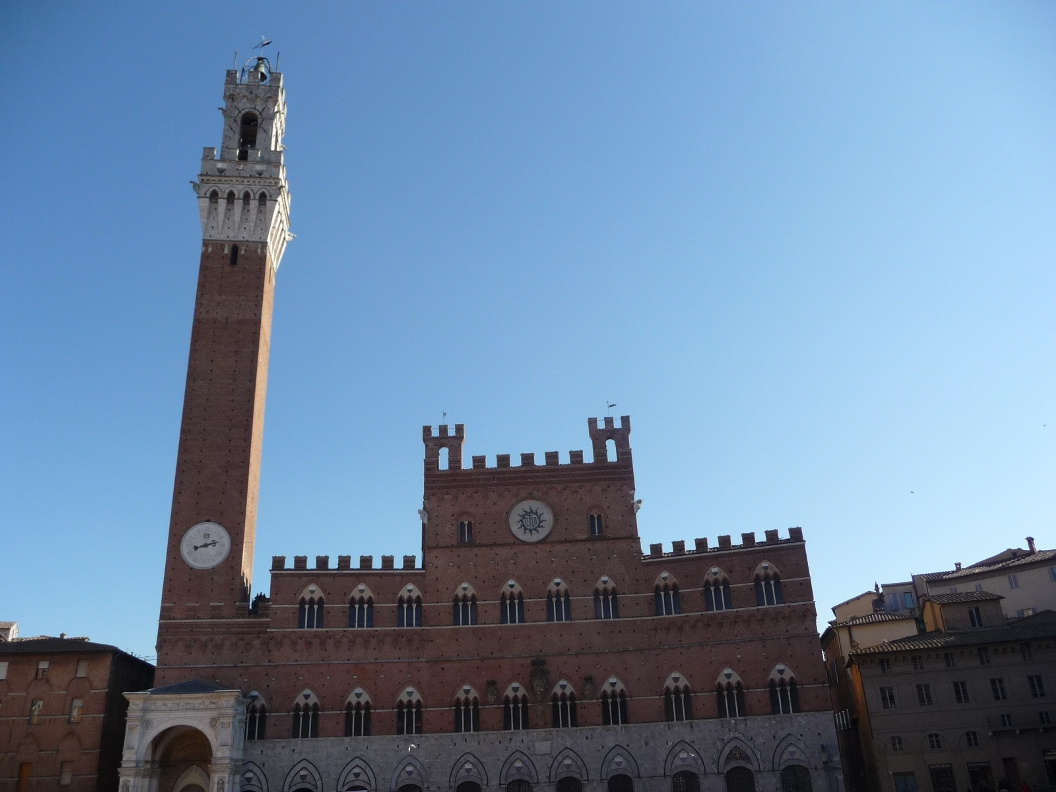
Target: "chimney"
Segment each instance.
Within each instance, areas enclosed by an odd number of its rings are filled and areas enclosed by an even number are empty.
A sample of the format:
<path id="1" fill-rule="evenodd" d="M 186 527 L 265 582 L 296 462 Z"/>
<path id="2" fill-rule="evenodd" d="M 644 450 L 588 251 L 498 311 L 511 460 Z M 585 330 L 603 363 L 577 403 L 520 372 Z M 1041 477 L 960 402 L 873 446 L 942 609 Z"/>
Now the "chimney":
<path id="1" fill-rule="evenodd" d="M 1026 539 L 1028 545 L 1029 551 L 1032 554 L 1036 553 L 1035 539 L 1031 536 L 1027 536 Z"/>
<path id="2" fill-rule="evenodd" d="M 960 562 L 955 562 L 955 570 L 957 571 L 961 571 L 962 567 L 962 563 Z"/>

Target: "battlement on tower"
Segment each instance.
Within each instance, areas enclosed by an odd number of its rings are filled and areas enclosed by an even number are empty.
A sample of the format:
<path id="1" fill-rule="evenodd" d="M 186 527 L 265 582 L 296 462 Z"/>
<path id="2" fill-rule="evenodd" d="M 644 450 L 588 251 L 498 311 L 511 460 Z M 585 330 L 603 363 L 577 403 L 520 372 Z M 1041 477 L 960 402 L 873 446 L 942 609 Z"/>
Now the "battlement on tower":
<path id="1" fill-rule="evenodd" d="M 598 418 L 588 418 L 588 429 L 594 461 L 586 462 L 583 450 L 572 450 L 568 452 L 568 461 L 562 464 L 559 451 L 545 451 L 542 465 L 538 465 L 535 452 L 527 452 L 519 454 L 519 466 L 511 465 L 512 455 L 507 453 L 496 454 L 494 465 L 488 466 L 486 455 L 475 455 L 471 457 L 471 466 L 465 468 L 463 448 L 465 439 L 464 424 L 455 424 L 453 434 L 449 425 L 439 425 L 436 430 L 430 425 L 423 426 L 422 435 L 425 446 L 425 471 L 427 475 L 459 471 L 492 470 L 509 468 L 562 467 L 577 465 L 605 465 L 615 463 L 631 463 L 632 455 L 629 439 L 631 428 L 629 416 L 622 416 L 618 427 L 611 416 L 604 418 L 600 428 Z M 608 452 L 610 440 L 613 447 L 613 453 Z"/>

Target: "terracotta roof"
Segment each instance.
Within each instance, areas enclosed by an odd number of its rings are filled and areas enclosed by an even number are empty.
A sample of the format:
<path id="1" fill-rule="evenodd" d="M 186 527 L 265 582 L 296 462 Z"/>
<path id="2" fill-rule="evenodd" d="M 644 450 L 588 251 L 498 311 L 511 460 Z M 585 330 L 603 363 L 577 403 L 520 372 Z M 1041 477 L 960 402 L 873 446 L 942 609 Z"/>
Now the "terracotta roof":
<path id="1" fill-rule="evenodd" d="M 829 624 L 837 627 L 848 626 L 853 626 L 876 623 L 896 621 L 915 620 L 915 617 L 909 614 L 905 614 L 884 612 L 875 612 L 862 616 L 856 616 L 842 622 L 830 621 Z"/>
<path id="2" fill-rule="evenodd" d="M 1056 550 L 1040 550 L 1033 553 L 1022 550 L 1017 556 L 993 563 L 982 562 L 956 570 L 923 574 L 921 577 L 929 582 L 941 580 L 954 579 L 995 572 L 1042 562 L 1056 562 Z"/>
<path id="3" fill-rule="evenodd" d="M 0 642 L 0 655 L 18 654 L 51 653 L 119 652 L 123 651 L 115 646 L 91 642 L 86 638 L 69 638 L 42 636 L 37 637 L 17 638 L 11 641 Z"/>
<path id="4" fill-rule="evenodd" d="M 938 649 L 956 646 L 974 646 L 1018 641 L 1041 638 L 1056 638 L 1056 612 L 1046 610 L 1029 617 L 1013 621 L 1002 627 L 977 629 L 954 632 L 932 632 L 885 642 L 851 652 L 852 655 L 902 652 L 914 650 Z"/>
<path id="5" fill-rule="evenodd" d="M 922 598 L 928 600 L 941 604 L 948 604 L 962 602 L 971 602 L 1004 599 L 1003 595 L 999 595 L 991 592 L 981 591 L 973 591 L 971 592 L 963 592 L 944 594 L 929 594 Z"/>

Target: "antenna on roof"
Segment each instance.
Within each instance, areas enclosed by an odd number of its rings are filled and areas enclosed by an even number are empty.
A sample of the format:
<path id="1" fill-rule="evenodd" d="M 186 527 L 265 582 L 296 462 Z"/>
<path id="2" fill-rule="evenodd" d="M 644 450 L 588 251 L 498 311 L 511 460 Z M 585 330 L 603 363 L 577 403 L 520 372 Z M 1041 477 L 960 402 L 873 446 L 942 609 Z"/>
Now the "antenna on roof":
<path id="1" fill-rule="evenodd" d="M 615 403 L 611 403 L 606 400 L 608 414 L 611 415 L 611 409 L 618 405 Z"/>

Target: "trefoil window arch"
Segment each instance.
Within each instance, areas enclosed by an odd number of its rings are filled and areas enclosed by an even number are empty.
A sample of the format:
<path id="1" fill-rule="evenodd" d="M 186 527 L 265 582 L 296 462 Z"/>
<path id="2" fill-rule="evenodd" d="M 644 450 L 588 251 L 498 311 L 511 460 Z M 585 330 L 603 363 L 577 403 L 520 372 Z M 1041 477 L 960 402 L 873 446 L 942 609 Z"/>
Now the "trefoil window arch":
<path id="1" fill-rule="evenodd" d="M 396 735 L 413 735 L 422 733 L 423 711 L 423 704 L 420 696 L 414 688 L 408 688 L 400 695 L 396 708 Z"/>
<path id="2" fill-rule="evenodd" d="M 743 685 L 738 675 L 728 668 L 721 673 L 717 683 L 716 694 L 719 718 L 732 718 L 743 717 L 747 714 L 746 709 Z"/>
<path id="3" fill-rule="evenodd" d="M 553 622 L 567 622 L 572 621 L 570 592 L 560 579 L 556 579 L 552 584 L 547 593 L 547 620 Z"/>
<path id="4" fill-rule="evenodd" d="M 692 700 L 688 683 L 683 675 L 677 672 L 671 674 L 665 683 L 664 696 L 665 719 L 670 722 L 678 722 L 692 720 Z"/>
<path id="5" fill-rule="evenodd" d="M 628 723 L 627 695 L 624 686 L 614 677 L 608 680 L 603 687 L 601 697 L 602 725 L 623 725 Z"/>
<path id="6" fill-rule="evenodd" d="M 577 726 L 577 712 L 575 692 L 566 680 L 561 680 L 555 688 L 552 695 L 552 722 L 553 728 L 568 728 Z"/>
<path id="7" fill-rule="evenodd" d="M 780 574 L 776 568 L 769 561 L 764 561 L 758 567 L 755 574 L 755 589 L 757 606 L 764 606 L 775 605 L 784 603 Z"/>
<path id="8" fill-rule="evenodd" d="M 718 567 L 713 567 L 706 576 L 704 584 L 705 611 L 720 611 L 732 609 L 732 599 L 729 579 L 725 572 Z"/>
<path id="9" fill-rule="evenodd" d="M 346 701 L 345 708 L 345 737 L 371 736 L 371 699 L 362 688 L 356 688 Z"/>
<path id="10" fill-rule="evenodd" d="M 614 619 L 619 617 L 618 599 L 615 585 L 608 576 L 603 576 L 596 585 L 594 593 L 594 610 L 596 619 Z"/>
<path id="11" fill-rule="evenodd" d="M 504 695 L 503 714 L 503 730 L 525 730 L 529 728 L 528 711 L 528 698 L 523 686 L 516 682 L 511 684 Z"/>
<path id="12" fill-rule="evenodd" d="M 320 704 L 318 698 L 310 691 L 306 690 L 299 695 L 293 707 L 292 732 L 292 737 L 296 739 L 309 738 L 315 738 L 319 736 L 319 726 Z"/>
<path id="13" fill-rule="evenodd" d="M 471 686 L 465 684 L 456 698 L 454 710 L 454 725 L 456 733 L 468 733 L 480 731 L 480 715 L 479 698 Z"/>
<path id="14" fill-rule="evenodd" d="M 500 623 L 505 624 L 519 624 L 525 622 L 523 591 L 514 580 L 509 580 L 500 595 Z"/>
<path id="15" fill-rule="evenodd" d="M 397 603 L 397 627 L 422 627 L 422 598 L 416 587 L 412 584 L 405 587 L 398 598 Z"/>

